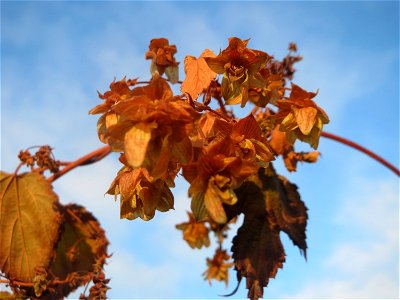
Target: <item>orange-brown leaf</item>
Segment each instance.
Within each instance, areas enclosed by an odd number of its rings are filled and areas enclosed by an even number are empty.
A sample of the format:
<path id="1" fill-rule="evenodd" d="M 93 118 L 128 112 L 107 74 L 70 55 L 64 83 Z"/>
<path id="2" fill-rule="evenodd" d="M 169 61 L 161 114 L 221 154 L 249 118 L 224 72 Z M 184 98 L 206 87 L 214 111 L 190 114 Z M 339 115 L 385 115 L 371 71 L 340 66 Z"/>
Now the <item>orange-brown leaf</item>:
<path id="1" fill-rule="evenodd" d="M 275 278 L 278 268 L 282 268 L 285 258 L 285 253 L 279 235 L 279 231 L 275 229 L 271 229 L 267 218 L 261 218 L 262 214 L 257 217 L 254 215 L 245 215 L 244 223 L 239 229 L 237 235 L 233 240 L 232 252 L 235 263 L 235 268 L 238 273 L 238 278 L 246 277 L 246 287 L 248 290 L 248 297 L 251 299 L 263 298 L 263 287 L 267 286 L 270 278 Z"/>
<path id="2" fill-rule="evenodd" d="M 9 278 L 20 281 L 27 282 L 32 282 L 36 274 L 36 268 L 48 268 L 54 253 L 54 247 L 59 238 L 59 231 L 61 220 L 58 204 L 58 197 L 53 191 L 49 182 L 40 173 L 27 173 L 17 176 L 0 172 L 0 270 Z"/>
<path id="3" fill-rule="evenodd" d="M 291 183 L 284 177 L 277 175 L 271 167 L 263 173 L 261 171 L 259 174 L 262 181 L 265 198 L 266 207 L 269 217 L 271 223 L 280 230 L 286 232 L 295 245 L 299 247 L 302 252 L 306 257 L 307 242 L 306 241 L 307 209 L 304 203 L 300 198 L 300 195 L 297 190 L 297 186 Z"/>
<path id="4" fill-rule="evenodd" d="M 131 127 L 125 134 L 124 145 L 125 154 L 128 162 L 133 168 L 141 166 L 145 158 L 149 141 L 150 143 L 152 129 L 154 129 L 157 125 L 153 123 L 140 123 Z"/>
<path id="5" fill-rule="evenodd" d="M 100 262 L 100 269 L 103 265 L 107 256 L 107 247 L 109 243 L 107 239 L 104 231 L 95 217 L 83 207 L 76 204 L 69 204 L 63 207 L 64 215 L 63 232 L 57 246 L 55 259 L 51 266 L 51 274 L 60 280 L 64 280 L 72 274 L 77 273 L 76 280 L 57 285 L 57 289 L 52 294 L 52 298 L 61 298 L 66 296 L 72 291 L 88 282 L 92 278 L 85 275 L 96 272 L 95 265 Z"/>
<path id="6" fill-rule="evenodd" d="M 272 227 L 268 218 L 262 185 L 262 183 L 257 176 L 253 176 L 251 179 L 243 183 L 241 187 L 235 190 L 238 199 L 238 207 L 242 206 L 241 210 L 245 215 L 243 224 L 239 229 L 237 234 L 233 240 L 232 250 L 238 277 L 239 281 L 242 277 L 246 277 L 246 286 L 248 290 L 248 297 L 251 299 L 257 299 L 263 296 L 263 287 L 267 286 L 270 278 L 274 278 L 277 272 L 278 268 L 282 268 L 285 258 L 284 250 L 279 237 L 279 229 Z"/>
<path id="7" fill-rule="evenodd" d="M 215 55 L 210 49 L 206 49 L 197 60 L 194 56 L 186 56 L 184 62 L 184 68 L 186 75 L 186 77 L 182 84 L 181 89 L 182 93 L 189 93 L 193 99 L 197 99 L 199 95 L 203 90 L 207 89 L 213 79 L 215 78 L 216 74 L 213 70 L 212 71 L 203 57 L 215 57 Z"/>
<path id="8" fill-rule="evenodd" d="M 317 112 L 318 112 L 316 108 L 310 107 L 306 107 L 304 108 L 300 108 L 298 109 L 294 108 L 294 114 L 295 118 L 300 130 L 304 135 L 308 135 L 313 127 L 316 121 Z"/>

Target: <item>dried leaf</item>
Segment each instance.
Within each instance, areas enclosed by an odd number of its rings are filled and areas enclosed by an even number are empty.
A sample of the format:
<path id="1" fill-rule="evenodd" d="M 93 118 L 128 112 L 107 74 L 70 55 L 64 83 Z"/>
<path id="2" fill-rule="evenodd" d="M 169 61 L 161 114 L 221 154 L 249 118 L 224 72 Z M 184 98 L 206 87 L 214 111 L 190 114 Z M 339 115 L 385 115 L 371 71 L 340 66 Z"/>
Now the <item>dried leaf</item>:
<path id="1" fill-rule="evenodd" d="M 282 268 L 285 258 L 285 253 L 279 235 L 279 231 L 270 228 L 267 221 L 257 218 L 245 218 L 243 225 L 239 228 L 237 236 L 233 240 L 232 252 L 235 263 L 235 268 L 238 272 L 238 278 L 246 277 L 246 287 L 248 290 L 248 297 L 251 299 L 263 298 L 263 287 L 267 286 L 270 278 L 275 278 L 278 268 Z"/>
<path id="2" fill-rule="evenodd" d="M 262 181 L 265 196 L 266 206 L 271 224 L 286 232 L 295 245 L 299 247 L 306 258 L 306 253 L 307 245 L 306 241 L 307 209 L 298 192 L 297 191 L 297 186 L 291 183 L 285 178 L 276 174 L 274 170 L 270 168 L 263 173 L 259 172 L 260 177 Z"/>
<path id="3" fill-rule="evenodd" d="M 215 55 L 210 49 L 206 49 L 197 60 L 194 56 L 186 56 L 184 62 L 184 68 L 186 77 L 182 84 L 181 89 L 182 93 L 189 93 L 193 99 L 197 99 L 199 95 L 203 90 L 207 89 L 213 79 L 215 78 L 216 74 L 213 70 L 212 71 L 203 57 L 215 57 Z"/>
<path id="4" fill-rule="evenodd" d="M 53 191 L 49 182 L 41 175 L 37 173 L 27 173 L 17 176 L 0 172 L 0 270 L 9 278 L 20 281 L 27 282 L 32 282 L 36 275 L 35 268 L 47 268 L 51 261 L 54 251 L 55 245 L 59 238 L 59 231 L 61 219 L 58 203 L 58 197 Z"/>
<path id="5" fill-rule="evenodd" d="M 280 240 L 280 231 L 286 232 L 292 240 L 301 250 L 305 256 L 307 247 L 305 231 L 307 218 L 307 210 L 297 191 L 297 187 L 289 182 L 283 177 L 277 175 L 271 165 L 266 169 L 260 168 L 257 175 L 252 176 L 235 191 L 239 202 L 231 209 L 227 211 L 229 216 L 235 216 L 241 212 L 245 214 L 243 224 L 233 241 L 232 250 L 239 281 L 242 277 L 247 277 L 248 298 L 257 299 L 263 296 L 263 288 L 268 284 L 269 278 L 275 278 L 278 268 L 282 268 L 285 257 L 284 250 Z"/>
<path id="6" fill-rule="evenodd" d="M 35 276 L 33 281 L 34 285 L 34 293 L 36 297 L 41 297 L 43 293 L 47 288 L 48 280 L 46 279 L 47 275 L 47 273 L 45 272 Z"/>
<path id="7" fill-rule="evenodd" d="M 233 240 L 232 250 L 238 277 L 239 281 L 243 277 L 247 277 L 246 286 L 248 290 L 248 297 L 251 299 L 257 299 L 263 297 L 263 287 L 267 286 L 270 278 L 274 278 L 277 272 L 278 268 L 282 268 L 285 258 L 284 250 L 279 237 L 279 230 L 270 226 L 265 205 L 264 195 L 259 185 L 260 183 L 255 178 L 255 181 L 246 181 L 240 188 L 235 191 L 239 199 L 242 203 L 245 216 L 243 224 L 239 229 L 237 234 Z"/>
<path id="8" fill-rule="evenodd" d="M 60 240 L 57 245 L 56 254 L 55 258 L 51 266 L 51 273 L 60 280 L 64 280 L 72 274 L 78 273 L 76 279 L 66 283 L 58 285 L 56 290 L 51 294 L 54 298 L 67 296 L 72 291 L 88 282 L 97 270 L 95 269 L 100 262 L 100 268 L 102 267 L 107 256 L 107 247 L 109 243 L 107 239 L 104 231 L 95 217 L 83 207 L 76 204 L 70 204 L 63 207 L 64 215 L 63 233 Z M 77 254 L 73 258 L 70 254 L 72 250 Z"/>

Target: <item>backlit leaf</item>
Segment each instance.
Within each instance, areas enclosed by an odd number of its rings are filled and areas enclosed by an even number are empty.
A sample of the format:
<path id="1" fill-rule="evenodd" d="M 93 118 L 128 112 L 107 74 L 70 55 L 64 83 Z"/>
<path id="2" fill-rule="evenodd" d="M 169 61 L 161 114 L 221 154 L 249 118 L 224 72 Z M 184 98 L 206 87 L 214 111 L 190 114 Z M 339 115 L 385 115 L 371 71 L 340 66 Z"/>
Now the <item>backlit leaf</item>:
<path id="1" fill-rule="evenodd" d="M 0 269 L 8 278 L 12 278 L 19 281 L 32 282 L 36 274 L 35 269 L 48 267 L 51 261 L 53 254 L 53 250 L 59 237 L 59 231 L 61 219 L 58 206 L 58 197 L 53 191 L 51 185 L 41 174 L 35 173 L 28 173 L 17 176 L 1 172 L 0 179 Z"/>
<path id="2" fill-rule="evenodd" d="M 200 192 L 197 192 L 199 193 L 195 193 L 192 197 L 191 204 L 191 209 L 196 220 L 197 221 L 201 221 L 206 219 L 208 215 L 207 212 L 207 210 L 204 203 L 204 193 Z"/>
<path id="3" fill-rule="evenodd" d="M 310 107 L 304 107 L 306 108 L 294 109 L 294 114 L 295 118 L 300 130 L 304 135 L 308 135 L 313 127 L 316 121 L 317 112 L 318 112 L 316 108 Z"/>
<path id="4" fill-rule="evenodd" d="M 156 127 L 156 124 L 152 123 L 139 123 L 128 130 L 125 134 L 125 154 L 129 164 L 133 167 L 139 167 L 143 162 L 145 158 L 148 144 L 151 138 L 151 133 L 152 129 Z"/>
<path id="5" fill-rule="evenodd" d="M 186 75 L 186 77 L 182 84 L 181 89 L 182 93 L 189 93 L 193 99 L 197 99 L 200 93 L 210 85 L 211 81 L 215 78 L 216 74 L 213 70 L 212 71 L 203 57 L 215 57 L 215 55 L 210 49 L 206 49 L 197 60 L 194 56 L 186 56 L 184 62 L 184 68 Z"/>
<path id="6" fill-rule="evenodd" d="M 204 198 L 204 203 L 209 215 L 216 222 L 222 224 L 226 223 L 227 219 L 226 214 L 222 205 L 221 196 L 222 198 L 222 193 L 214 183 L 213 182 L 212 178 L 209 182 Z"/>

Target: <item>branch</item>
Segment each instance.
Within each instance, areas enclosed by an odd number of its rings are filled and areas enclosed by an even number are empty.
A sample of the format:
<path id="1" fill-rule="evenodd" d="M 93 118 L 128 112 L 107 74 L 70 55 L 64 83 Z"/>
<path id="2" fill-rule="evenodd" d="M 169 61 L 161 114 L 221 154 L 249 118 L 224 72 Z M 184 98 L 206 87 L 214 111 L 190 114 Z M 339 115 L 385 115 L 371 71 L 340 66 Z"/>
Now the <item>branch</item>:
<path id="1" fill-rule="evenodd" d="M 1 283 L 9 285 L 16 285 L 22 287 L 34 287 L 34 283 L 28 282 L 21 282 L 21 281 L 5 279 L 6 280 L 0 280 L 0 284 Z M 62 284 L 71 283 L 71 280 L 69 279 L 60 280 L 58 279 L 54 279 L 50 281 L 49 280 L 48 284 L 53 285 L 57 285 Z M 84 278 L 87 277 L 87 278 L 91 277 L 91 273 L 89 273 L 81 276 Z M 87 281 L 90 283 L 90 280 Z"/>
<path id="2" fill-rule="evenodd" d="M 400 170 L 398 169 L 393 165 L 378 155 L 373 152 L 354 142 L 339 136 L 329 133 L 325 132 L 321 132 L 321 136 L 334 140 L 351 147 L 356 149 L 360 151 L 374 159 L 392 171 L 398 176 L 400 176 Z"/>
<path id="3" fill-rule="evenodd" d="M 91 152 L 72 162 L 68 164 L 62 169 L 59 172 L 48 178 L 48 180 L 50 183 L 62 176 L 76 167 L 91 164 L 100 160 L 106 156 L 111 152 L 110 145 L 109 147 L 108 145 Z"/>

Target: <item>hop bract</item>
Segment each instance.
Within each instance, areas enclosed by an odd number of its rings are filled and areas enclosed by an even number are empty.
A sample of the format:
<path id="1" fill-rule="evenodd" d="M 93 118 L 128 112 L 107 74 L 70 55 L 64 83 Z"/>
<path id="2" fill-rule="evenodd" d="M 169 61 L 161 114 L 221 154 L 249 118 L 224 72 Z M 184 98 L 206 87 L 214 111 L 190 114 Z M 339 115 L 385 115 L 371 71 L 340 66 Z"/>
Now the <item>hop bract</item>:
<path id="1" fill-rule="evenodd" d="M 317 93 L 307 92 L 296 85 L 292 83 L 292 90 L 289 98 L 284 100 L 278 100 L 279 111 L 276 117 L 277 122 L 280 123 L 280 130 L 286 133 L 286 138 L 290 144 L 294 144 L 295 140 L 298 139 L 311 145 L 315 150 L 318 146 L 319 142 L 319 138 L 323 128 L 323 125 L 329 123 L 329 118 L 322 108 L 316 105 L 314 101 L 310 99 L 315 97 Z"/>
<path id="2" fill-rule="evenodd" d="M 248 40 L 242 40 L 236 37 L 228 38 L 229 42 L 229 46 L 224 50 L 215 58 L 207 57 L 205 59 L 211 69 L 218 74 L 223 74 L 222 85 L 222 94 L 227 104 L 237 104 L 241 103 L 241 106 L 244 107 L 249 98 L 248 93 L 249 88 L 264 88 L 266 85 L 266 81 L 259 72 L 260 70 L 271 57 L 267 53 L 257 50 L 247 48 Z"/>

